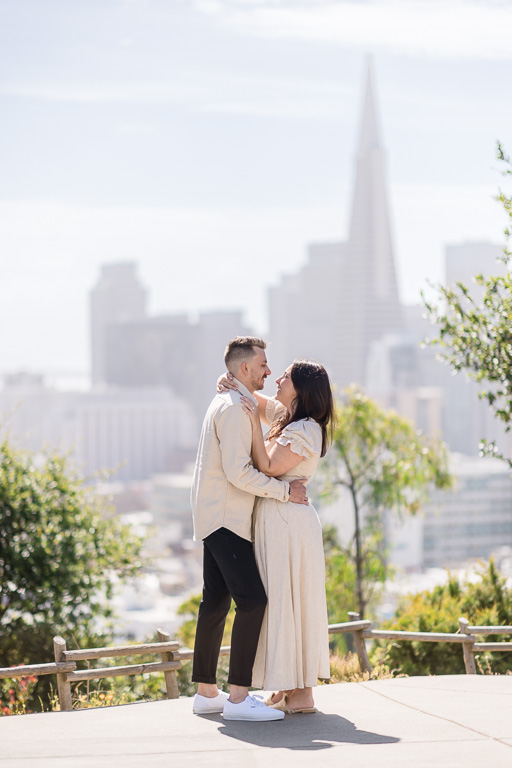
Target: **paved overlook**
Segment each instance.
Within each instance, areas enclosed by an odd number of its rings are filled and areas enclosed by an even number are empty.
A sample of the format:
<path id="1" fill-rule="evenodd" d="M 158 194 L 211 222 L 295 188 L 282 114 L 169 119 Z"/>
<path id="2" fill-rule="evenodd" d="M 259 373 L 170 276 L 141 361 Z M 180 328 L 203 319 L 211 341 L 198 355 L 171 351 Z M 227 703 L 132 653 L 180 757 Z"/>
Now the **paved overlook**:
<path id="1" fill-rule="evenodd" d="M 221 715 L 197 716 L 191 714 L 192 699 L 184 698 L 96 709 L 0 718 L 0 768 L 172 768 L 212 766 L 255 768 L 309 766 L 359 768 L 374 766 L 401 768 L 476 768 L 512 765 L 512 676 L 461 676 L 416 677 L 358 683 L 320 686 L 316 692 L 317 714 L 287 716 L 283 722 L 266 723 L 223 722 Z"/>

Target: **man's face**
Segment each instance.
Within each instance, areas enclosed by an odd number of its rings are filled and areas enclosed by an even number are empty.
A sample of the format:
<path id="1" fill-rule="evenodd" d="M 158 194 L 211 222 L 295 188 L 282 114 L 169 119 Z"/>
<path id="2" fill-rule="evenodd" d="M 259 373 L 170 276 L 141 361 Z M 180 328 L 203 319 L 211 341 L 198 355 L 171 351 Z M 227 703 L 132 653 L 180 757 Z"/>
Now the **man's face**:
<path id="1" fill-rule="evenodd" d="M 265 380 L 271 373 L 270 369 L 267 362 L 266 351 L 258 347 L 253 347 L 256 353 L 252 359 L 248 361 L 250 380 L 251 390 L 254 391 L 262 390 L 264 388 Z"/>

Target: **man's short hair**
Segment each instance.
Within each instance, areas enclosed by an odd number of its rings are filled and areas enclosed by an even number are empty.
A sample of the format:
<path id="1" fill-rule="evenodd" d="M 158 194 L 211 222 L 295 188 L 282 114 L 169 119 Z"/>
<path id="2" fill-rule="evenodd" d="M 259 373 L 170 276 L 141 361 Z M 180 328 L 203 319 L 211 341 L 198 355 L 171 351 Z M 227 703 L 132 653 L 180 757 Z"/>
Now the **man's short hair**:
<path id="1" fill-rule="evenodd" d="M 225 351 L 224 358 L 225 365 L 228 370 L 233 369 L 237 371 L 243 361 L 247 361 L 254 357 L 255 353 L 254 347 L 258 347 L 262 349 L 266 349 L 266 342 L 260 338 L 248 336 L 238 336 L 231 340 L 228 344 Z"/>

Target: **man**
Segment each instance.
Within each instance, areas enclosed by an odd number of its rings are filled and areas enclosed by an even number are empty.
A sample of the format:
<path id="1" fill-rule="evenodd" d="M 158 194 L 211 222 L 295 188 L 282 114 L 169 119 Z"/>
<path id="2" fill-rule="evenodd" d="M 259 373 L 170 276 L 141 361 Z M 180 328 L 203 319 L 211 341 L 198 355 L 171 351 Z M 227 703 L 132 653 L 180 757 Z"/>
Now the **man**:
<path id="1" fill-rule="evenodd" d="M 284 713 L 266 706 L 258 699 L 249 695 L 254 661 L 267 600 L 257 567 L 252 544 L 252 514 L 255 496 L 266 496 L 284 502 L 307 503 L 305 486 L 297 479 L 290 483 L 266 476 L 254 468 L 251 459 L 252 428 L 249 417 L 244 413 L 240 400 L 241 394 L 252 398 L 252 392 L 263 389 L 266 377 L 271 373 L 267 363 L 265 342 L 255 337 L 236 337 L 227 346 L 224 359 L 227 370 L 233 375 L 239 390 L 220 393 L 213 400 L 204 419 L 195 468 L 191 497 L 194 522 L 194 538 L 204 540 L 204 581 L 195 642 L 192 680 L 198 683 L 198 691 L 194 699 L 193 710 L 196 714 L 222 712 L 225 719 L 263 721 L 283 719 Z M 229 673 L 230 695 L 218 690 L 216 683 L 216 670 L 225 622 L 232 598 L 237 606 L 232 635 Z"/>

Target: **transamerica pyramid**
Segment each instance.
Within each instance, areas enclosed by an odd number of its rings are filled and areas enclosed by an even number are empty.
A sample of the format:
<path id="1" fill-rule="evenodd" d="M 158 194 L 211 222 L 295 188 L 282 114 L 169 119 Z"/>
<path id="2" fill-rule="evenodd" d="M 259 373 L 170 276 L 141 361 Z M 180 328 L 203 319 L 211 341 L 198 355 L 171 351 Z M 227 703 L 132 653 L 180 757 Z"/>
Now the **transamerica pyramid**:
<path id="1" fill-rule="evenodd" d="M 386 334 L 400 331 L 402 327 L 402 314 L 398 293 L 393 251 L 385 175 L 385 155 L 379 135 L 372 66 L 369 60 L 356 161 L 356 170 L 351 213 L 349 237 L 344 253 L 341 272 L 340 295 L 335 325 L 338 337 L 336 343 L 337 358 L 333 363 L 333 377 L 339 386 L 354 382 L 364 385 L 366 362 L 371 343 Z"/>
<path id="2" fill-rule="evenodd" d="M 270 359 L 279 370 L 297 357 L 309 357 L 325 364 L 334 382 L 340 388 L 355 382 L 364 388 L 366 363 L 372 342 L 388 334 L 402 331 L 402 309 L 399 301 L 393 251 L 385 174 L 385 155 L 379 135 L 372 63 L 368 61 L 366 81 L 357 152 L 349 236 L 346 243 L 320 243 L 309 246 L 309 262 L 298 274 L 285 277 L 280 286 L 270 290 Z"/>

